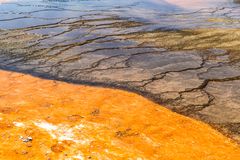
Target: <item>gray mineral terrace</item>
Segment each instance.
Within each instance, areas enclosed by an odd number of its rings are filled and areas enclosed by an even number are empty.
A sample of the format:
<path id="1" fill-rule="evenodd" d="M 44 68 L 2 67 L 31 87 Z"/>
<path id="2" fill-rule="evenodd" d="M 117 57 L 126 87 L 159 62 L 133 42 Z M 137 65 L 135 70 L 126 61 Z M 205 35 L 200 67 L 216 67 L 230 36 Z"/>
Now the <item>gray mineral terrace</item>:
<path id="1" fill-rule="evenodd" d="M 0 69 L 13 70 L 47 78 L 55 79 L 82 84 L 100 85 L 125 89 L 139 93 L 176 112 L 204 121 L 236 141 L 240 142 L 240 30 L 240 6 L 237 1 L 227 0 L 198 0 L 194 1 L 188 0 L 146 0 L 120 1 L 110 0 L 76 1 L 40 0 L 34 1 L 28 0 L 4 1 L 0 4 Z"/>

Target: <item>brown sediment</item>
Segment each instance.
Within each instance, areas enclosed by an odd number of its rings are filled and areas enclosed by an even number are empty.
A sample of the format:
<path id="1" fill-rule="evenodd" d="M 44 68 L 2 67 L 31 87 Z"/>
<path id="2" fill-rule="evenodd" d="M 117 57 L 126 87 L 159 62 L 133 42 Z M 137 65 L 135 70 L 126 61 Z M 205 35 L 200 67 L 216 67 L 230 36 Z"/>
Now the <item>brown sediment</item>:
<path id="1" fill-rule="evenodd" d="M 207 22 L 217 23 L 230 24 L 236 23 L 240 22 L 238 19 L 230 18 L 210 18 L 206 20 L 208 21 Z"/>
<path id="2" fill-rule="evenodd" d="M 203 28 L 199 29 L 191 29 L 171 31 L 160 31 L 146 32 L 129 35 L 125 36 L 129 39 L 133 39 L 141 43 L 147 44 L 153 44 L 156 46 L 169 49 L 170 50 L 203 50 L 211 48 L 215 48 L 228 50 L 230 53 L 232 60 L 240 59 L 240 54 L 239 56 L 240 48 L 240 30 L 238 29 L 211 28 Z M 209 19 L 209 21 L 220 21 L 220 19 Z"/>
<path id="3" fill-rule="evenodd" d="M 170 111 L 136 94 L 124 91 L 112 89 L 75 85 L 62 82 L 41 79 L 26 75 L 12 72 L 0 71 L 0 159 L 78 159 L 141 159 L 172 160 L 193 159 L 216 160 L 238 160 L 240 156 L 240 149 L 238 145 L 232 142 L 227 138 L 204 123 L 185 117 Z"/>

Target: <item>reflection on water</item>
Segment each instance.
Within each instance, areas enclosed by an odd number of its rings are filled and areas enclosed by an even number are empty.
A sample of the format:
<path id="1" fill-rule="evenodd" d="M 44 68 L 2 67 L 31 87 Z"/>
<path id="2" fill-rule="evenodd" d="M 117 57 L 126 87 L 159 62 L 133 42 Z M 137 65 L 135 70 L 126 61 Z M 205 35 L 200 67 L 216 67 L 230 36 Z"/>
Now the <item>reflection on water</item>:
<path id="1" fill-rule="evenodd" d="M 227 0 L 164 0 L 167 2 L 172 5 L 175 5 L 182 8 L 188 9 L 201 8 L 212 7 L 221 6 L 221 5 L 229 3 L 229 1 Z M 151 0 L 154 1 L 158 2 L 158 0 Z"/>
<path id="2" fill-rule="evenodd" d="M 42 25 L 50 23 L 56 23 L 62 20 L 73 18 L 78 18 L 82 16 L 93 15 L 105 15 L 118 16 L 129 19 L 153 23 L 157 24 L 161 27 L 165 27 L 176 28 L 176 27 L 187 28 L 196 25 L 194 26 L 203 25 L 198 23 L 207 16 L 211 16 L 216 8 L 219 9 L 234 6 L 234 1 L 236 6 L 239 1 L 237 0 L 166 0 L 133 0 L 129 1 L 125 0 L 124 1 L 108 0 L 39 0 L 35 1 L 31 0 L 0 0 L 0 22 L 1 20 L 0 28 L 10 29 L 27 27 L 35 25 Z M 200 9 L 205 10 L 197 15 L 190 15 L 182 17 L 179 22 L 179 17 L 174 16 L 166 17 L 166 15 L 172 15 L 195 12 Z"/>

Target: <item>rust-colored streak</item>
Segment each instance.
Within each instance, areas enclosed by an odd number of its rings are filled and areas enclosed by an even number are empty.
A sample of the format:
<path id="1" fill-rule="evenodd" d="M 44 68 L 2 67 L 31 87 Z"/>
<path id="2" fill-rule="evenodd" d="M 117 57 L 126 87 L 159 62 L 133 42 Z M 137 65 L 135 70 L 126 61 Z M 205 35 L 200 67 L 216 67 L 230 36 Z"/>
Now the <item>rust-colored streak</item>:
<path id="1" fill-rule="evenodd" d="M 238 145 L 231 142 L 230 140 L 201 122 L 179 115 L 168 110 L 136 94 L 119 90 L 78 85 L 69 84 L 50 80 L 45 80 L 22 74 L 4 71 L 0 71 L 0 159 L 19 159 L 61 159 L 100 159 L 104 160 L 111 159 L 133 159 L 140 160 L 144 159 L 163 160 L 196 160 L 200 159 L 209 160 L 239 160 L 240 154 L 240 150 Z"/>

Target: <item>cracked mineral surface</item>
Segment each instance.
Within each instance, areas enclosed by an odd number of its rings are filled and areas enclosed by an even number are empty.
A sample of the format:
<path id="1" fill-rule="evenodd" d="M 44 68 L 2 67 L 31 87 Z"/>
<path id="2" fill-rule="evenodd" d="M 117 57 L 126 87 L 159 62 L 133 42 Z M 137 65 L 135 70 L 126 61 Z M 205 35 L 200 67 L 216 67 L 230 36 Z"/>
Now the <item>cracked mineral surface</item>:
<path id="1" fill-rule="evenodd" d="M 240 6 L 238 1 L 226 0 L 205 0 L 201 1 L 179 0 L 146 0 L 122 1 L 118 2 L 111 0 L 101 1 L 59 1 L 55 0 L 47 1 L 16 0 L 0 3 L 0 69 L 29 73 L 36 76 L 81 84 L 98 85 L 126 89 L 143 95 L 176 112 L 204 121 L 239 143 L 240 141 L 240 39 Z"/>

